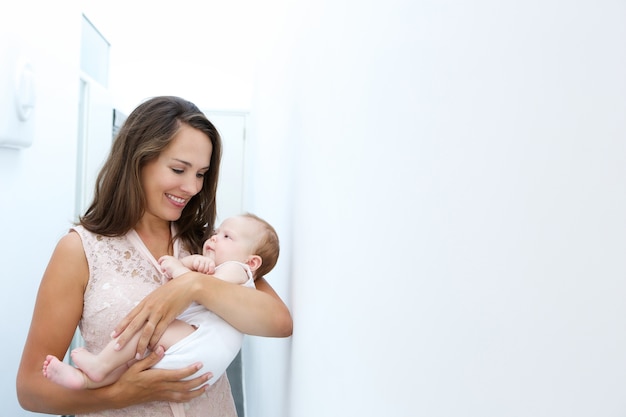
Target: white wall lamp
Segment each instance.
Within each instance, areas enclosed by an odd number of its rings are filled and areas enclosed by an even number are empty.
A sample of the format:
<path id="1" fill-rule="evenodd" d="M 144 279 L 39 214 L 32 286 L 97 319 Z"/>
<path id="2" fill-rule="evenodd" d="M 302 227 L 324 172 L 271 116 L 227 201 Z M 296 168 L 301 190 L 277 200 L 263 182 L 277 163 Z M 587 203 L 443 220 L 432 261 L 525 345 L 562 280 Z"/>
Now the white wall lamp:
<path id="1" fill-rule="evenodd" d="M 36 105 L 35 82 L 35 75 L 33 67 L 29 61 L 23 58 L 13 59 L 10 54 L 4 56 L 0 55 L 0 68 L 5 68 L 0 70 L 0 85 L 4 86 L 2 95 L 0 99 L 0 147 L 17 148 L 26 148 L 32 145 L 34 137 L 34 115 Z M 3 65 L 1 61 L 5 61 Z"/>

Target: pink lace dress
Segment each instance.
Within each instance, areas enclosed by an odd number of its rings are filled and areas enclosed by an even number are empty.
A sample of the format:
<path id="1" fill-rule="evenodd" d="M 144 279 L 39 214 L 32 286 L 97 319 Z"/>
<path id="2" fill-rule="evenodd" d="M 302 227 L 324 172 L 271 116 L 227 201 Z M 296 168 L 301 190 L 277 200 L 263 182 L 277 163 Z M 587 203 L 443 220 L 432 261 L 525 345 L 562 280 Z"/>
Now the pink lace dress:
<path id="1" fill-rule="evenodd" d="M 90 276 L 84 296 L 84 305 L 80 328 L 87 349 L 93 352 L 99 352 L 110 340 L 109 335 L 116 324 L 145 296 L 163 283 L 165 278 L 158 268 L 158 264 L 133 229 L 124 237 L 106 237 L 89 232 L 80 226 L 73 228 L 81 237 L 89 267 Z M 237 417 L 229 382 L 225 373 L 221 378 L 212 385 L 207 393 L 189 402 L 182 405 L 186 417 Z M 110 410 L 82 415 L 93 417 L 172 417 L 174 414 L 168 402 L 152 402 L 117 410 Z M 179 258 L 189 253 L 176 241 L 173 255 Z"/>

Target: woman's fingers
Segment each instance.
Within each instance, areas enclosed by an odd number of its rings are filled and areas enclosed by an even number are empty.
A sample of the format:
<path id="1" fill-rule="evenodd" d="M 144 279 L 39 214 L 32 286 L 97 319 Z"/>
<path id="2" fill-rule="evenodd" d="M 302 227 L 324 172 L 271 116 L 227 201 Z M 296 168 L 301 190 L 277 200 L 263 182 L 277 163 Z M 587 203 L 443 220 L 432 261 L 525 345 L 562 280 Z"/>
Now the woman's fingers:
<path id="1" fill-rule="evenodd" d="M 117 342 L 120 349 L 137 333 L 142 332 L 136 348 L 137 358 L 141 358 L 145 355 L 148 348 L 157 345 L 160 338 L 170 322 L 163 320 L 163 314 L 160 308 L 156 308 L 149 305 L 144 301 L 135 307 L 116 327 L 112 337 L 119 335 Z"/>
<path id="2" fill-rule="evenodd" d="M 119 381 L 115 383 L 118 387 L 120 406 L 156 401 L 186 402 L 205 393 L 207 381 L 213 376 L 210 372 L 188 380 L 182 380 L 194 374 L 203 366 L 199 363 L 193 364 L 182 369 L 168 370 L 151 368 L 161 360 L 164 354 L 164 348 L 159 346 L 143 359 L 136 362 L 123 374 Z"/>
<path id="3" fill-rule="evenodd" d="M 165 349 L 161 346 L 157 346 L 157 348 L 144 358 L 140 360 L 133 364 L 130 368 L 136 368 L 137 371 L 143 371 L 149 369 L 155 365 L 163 358 Z"/>
<path id="4" fill-rule="evenodd" d="M 156 346 L 160 338 L 169 324 L 192 303 L 190 287 L 193 283 L 193 279 L 185 279 L 185 274 L 176 279 L 172 280 L 151 292 L 135 307 L 128 314 L 115 328 L 114 337 L 118 336 L 118 346 L 123 347 L 137 332 L 141 332 L 136 351 L 138 357 L 143 357 L 147 349 Z"/>
<path id="5" fill-rule="evenodd" d="M 141 352 L 143 348 L 143 352 L 147 348 L 151 348 L 157 345 L 161 337 L 171 323 L 170 321 L 162 318 L 158 321 L 156 326 L 150 321 L 146 324 L 146 328 L 144 328 L 144 334 L 141 336 L 145 336 L 146 343 L 145 347 L 140 337 L 137 351 Z"/>
<path id="6" fill-rule="evenodd" d="M 129 312 L 118 324 L 111 335 L 112 338 L 118 338 L 118 343 L 121 347 L 125 345 L 132 336 L 141 329 L 147 320 L 147 316 L 138 316 L 141 311 L 139 304 Z"/>
<path id="7" fill-rule="evenodd" d="M 166 394 L 168 401 L 181 402 L 186 402 L 203 394 L 208 388 L 207 381 L 213 376 L 210 372 L 188 380 L 176 380 L 168 384 Z M 180 370 L 175 370 L 177 378 L 180 374 L 179 371 L 184 371 L 185 375 L 190 372 L 188 376 L 192 375 L 199 369 L 196 365 Z"/>
<path id="8" fill-rule="evenodd" d="M 186 386 L 192 386 L 196 388 L 184 389 L 181 391 L 169 391 L 169 399 L 166 401 L 179 402 L 187 402 L 203 394 L 208 389 L 208 385 L 204 385 L 197 389 L 198 386 L 206 383 L 211 376 L 211 374 L 206 374 L 206 376 L 199 377 L 192 380 L 179 382 L 180 384 L 184 384 Z"/>
<path id="9" fill-rule="evenodd" d="M 185 380 L 202 368 L 202 364 L 198 362 L 181 369 L 155 369 L 150 371 L 156 379 L 152 385 L 153 389 L 165 396 L 164 400 L 180 402 L 187 401 L 200 395 L 204 392 L 205 388 L 204 386 L 213 375 L 209 372 L 191 379 Z M 136 363 L 131 367 L 136 367 L 138 371 L 147 371 L 159 362 L 163 356 L 163 348 L 159 345 L 155 351 L 144 359 Z"/>
<path id="10" fill-rule="evenodd" d="M 151 321 L 147 321 L 144 325 L 143 329 L 142 329 L 140 338 L 138 342 L 136 350 L 137 354 L 137 357 L 142 357 L 145 353 L 149 346 L 149 342 L 154 332 L 155 326 Z M 158 338 L 157 341 L 158 343 Z"/>

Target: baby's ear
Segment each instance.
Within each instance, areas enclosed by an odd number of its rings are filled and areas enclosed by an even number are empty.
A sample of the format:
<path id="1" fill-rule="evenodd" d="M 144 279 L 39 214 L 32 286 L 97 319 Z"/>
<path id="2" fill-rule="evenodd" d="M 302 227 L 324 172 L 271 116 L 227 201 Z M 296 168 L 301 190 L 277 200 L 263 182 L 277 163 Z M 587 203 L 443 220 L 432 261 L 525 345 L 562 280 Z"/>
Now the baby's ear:
<path id="1" fill-rule="evenodd" d="M 251 271 L 255 271 L 260 267 L 262 263 L 262 259 L 260 256 L 256 255 L 251 255 L 246 262 L 246 264 L 250 267 Z"/>

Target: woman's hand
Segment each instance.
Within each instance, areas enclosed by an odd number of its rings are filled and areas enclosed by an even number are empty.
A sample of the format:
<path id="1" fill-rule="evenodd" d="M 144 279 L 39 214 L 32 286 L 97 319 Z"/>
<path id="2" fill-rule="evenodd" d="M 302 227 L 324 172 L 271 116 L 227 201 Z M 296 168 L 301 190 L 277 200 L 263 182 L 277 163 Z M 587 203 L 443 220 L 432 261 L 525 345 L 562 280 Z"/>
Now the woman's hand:
<path id="1" fill-rule="evenodd" d="M 128 314 L 115 328 L 112 337 L 118 337 L 118 344 L 121 349 L 137 332 L 142 331 L 137 347 L 137 357 L 142 358 L 145 354 L 147 349 L 155 347 L 168 325 L 194 301 L 193 296 L 194 275 L 188 273 L 170 281 L 156 289 L 147 296 L 134 308 Z"/>
<path id="2" fill-rule="evenodd" d="M 143 357 L 147 347 L 156 346 L 166 327 L 194 301 L 200 304 L 221 317 L 242 333 L 267 337 L 289 337 L 293 330 L 293 322 L 288 308 L 263 277 L 255 279 L 256 290 L 227 282 L 213 276 L 194 272 L 188 272 L 158 288 L 146 297 L 118 324 L 112 336 L 119 337 L 118 342 L 121 348 L 140 330 L 141 334 L 137 349 L 138 357 Z"/>
<path id="3" fill-rule="evenodd" d="M 199 377 L 185 381 L 180 380 L 194 374 L 202 365 L 198 363 L 179 370 L 149 369 L 161 360 L 164 354 L 163 348 L 159 346 L 145 358 L 133 364 L 111 388 L 115 394 L 113 396 L 120 402 L 116 405 L 121 408 L 134 404 L 156 401 L 187 402 L 203 394 L 209 385 L 198 388 L 213 376 L 210 372 Z"/>

